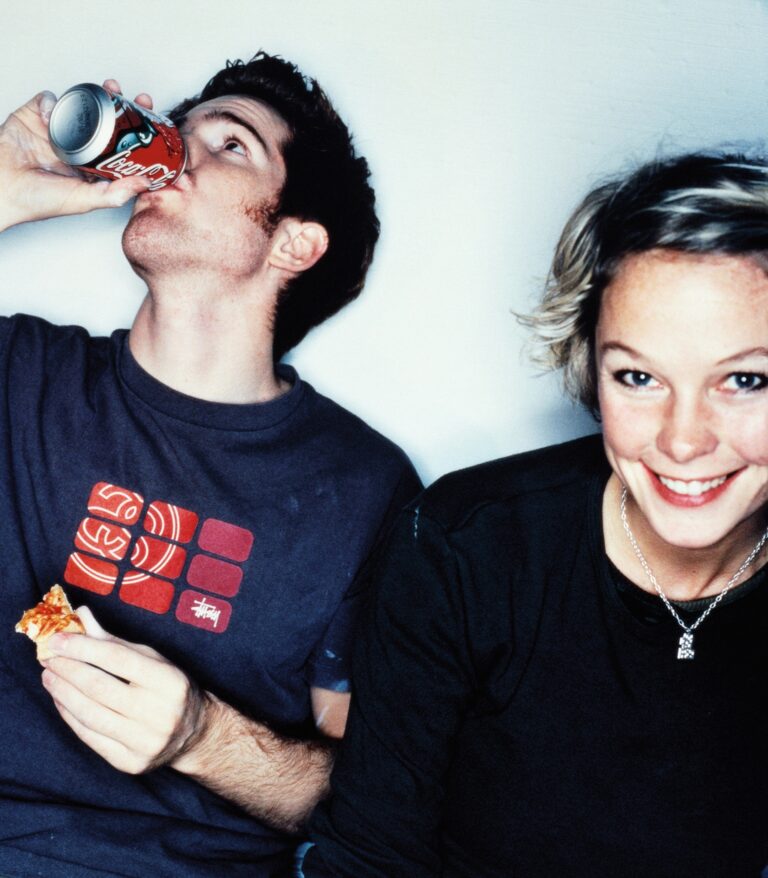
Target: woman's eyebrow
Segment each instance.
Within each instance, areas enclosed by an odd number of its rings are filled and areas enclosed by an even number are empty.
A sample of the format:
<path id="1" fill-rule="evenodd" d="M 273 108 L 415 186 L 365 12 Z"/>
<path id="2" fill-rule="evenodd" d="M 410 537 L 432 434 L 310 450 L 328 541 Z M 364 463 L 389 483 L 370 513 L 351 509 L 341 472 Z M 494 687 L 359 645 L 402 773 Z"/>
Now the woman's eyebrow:
<path id="1" fill-rule="evenodd" d="M 717 365 L 723 365 L 732 362 L 744 359 L 751 356 L 759 356 L 768 357 L 768 347 L 761 346 L 757 346 L 752 348 L 746 349 L 735 354 L 722 359 L 718 361 Z"/>
<path id="2" fill-rule="evenodd" d="M 601 354 L 604 354 L 611 351 L 616 351 L 628 354 L 636 357 L 640 357 L 643 355 L 631 347 L 618 341 L 609 341 L 602 344 L 599 349 Z"/>

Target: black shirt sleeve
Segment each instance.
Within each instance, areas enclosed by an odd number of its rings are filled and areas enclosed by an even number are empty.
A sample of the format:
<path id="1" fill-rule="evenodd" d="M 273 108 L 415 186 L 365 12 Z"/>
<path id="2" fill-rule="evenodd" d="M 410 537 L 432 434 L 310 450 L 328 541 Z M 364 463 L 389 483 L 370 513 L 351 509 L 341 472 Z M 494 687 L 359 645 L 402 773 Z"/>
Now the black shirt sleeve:
<path id="1" fill-rule="evenodd" d="M 395 486 L 370 550 L 354 581 L 346 593 L 323 636 L 315 649 L 308 670 L 308 685 L 340 692 L 350 692 L 351 656 L 362 605 L 370 578 L 368 572 L 380 546 L 392 527 L 397 514 L 420 492 L 423 486 L 412 464 L 406 458 L 401 476 Z"/>
<path id="2" fill-rule="evenodd" d="M 443 530 L 417 508 L 402 512 L 373 572 L 371 595 L 355 654 L 353 673 L 355 686 L 346 737 L 332 778 L 332 795 L 315 812 L 310 833 L 315 845 L 304 861 L 304 878 L 332 875 L 359 878 L 402 876 L 424 878 L 440 873 L 439 823 L 451 746 L 474 685 L 466 639 L 458 563 Z"/>

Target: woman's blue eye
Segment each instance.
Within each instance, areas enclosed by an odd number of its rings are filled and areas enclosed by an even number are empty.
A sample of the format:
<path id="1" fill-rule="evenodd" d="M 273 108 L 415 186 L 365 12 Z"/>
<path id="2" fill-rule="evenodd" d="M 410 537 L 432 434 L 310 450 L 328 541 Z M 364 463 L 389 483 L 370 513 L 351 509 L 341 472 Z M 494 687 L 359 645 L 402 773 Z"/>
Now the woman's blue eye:
<path id="1" fill-rule="evenodd" d="M 754 391 L 761 390 L 768 385 L 768 375 L 757 373 L 742 372 L 744 373 L 734 373 L 728 376 L 725 383 L 728 390 L 745 391 Z"/>
<path id="2" fill-rule="evenodd" d="M 614 374 L 614 378 L 620 383 L 629 387 L 645 388 L 651 386 L 655 383 L 655 379 L 648 373 L 637 370 L 620 370 Z"/>

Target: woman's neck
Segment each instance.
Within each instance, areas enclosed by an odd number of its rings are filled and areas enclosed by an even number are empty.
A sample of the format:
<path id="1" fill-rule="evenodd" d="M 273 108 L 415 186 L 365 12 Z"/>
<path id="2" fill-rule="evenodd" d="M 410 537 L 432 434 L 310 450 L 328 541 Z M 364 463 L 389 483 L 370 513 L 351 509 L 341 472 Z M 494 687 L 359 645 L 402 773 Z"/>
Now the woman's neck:
<path id="1" fill-rule="evenodd" d="M 767 524 L 765 515 L 748 518 L 714 545 L 698 548 L 690 548 L 671 545 L 653 530 L 632 498 L 628 496 L 626 503 L 627 522 L 641 552 L 668 600 L 686 601 L 718 594 L 724 589 L 758 542 Z M 603 496 L 602 517 L 606 551 L 611 561 L 626 577 L 646 591 L 656 593 L 623 527 L 620 513 L 622 485 L 617 476 L 613 473 L 609 479 Z M 740 581 L 747 578 L 768 561 L 768 547 L 764 545 L 762 550 L 744 572 Z"/>

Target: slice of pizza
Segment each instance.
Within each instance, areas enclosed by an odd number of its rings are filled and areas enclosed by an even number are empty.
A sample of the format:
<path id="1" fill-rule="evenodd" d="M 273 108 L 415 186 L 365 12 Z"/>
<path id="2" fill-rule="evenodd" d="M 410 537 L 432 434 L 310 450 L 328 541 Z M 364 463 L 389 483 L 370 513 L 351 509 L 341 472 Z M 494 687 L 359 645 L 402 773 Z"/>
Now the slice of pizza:
<path id="1" fill-rule="evenodd" d="M 85 633 L 85 629 L 79 617 L 74 611 L 60 585 L 55 584 L 35 607 L 26 611 L 15 627 L 15 631 L 27 635 L 37 646 L 37 659 L 42 662 L 53 655 L 48 646 L 48 641 L 54 634 L 62 632 Z"/>

